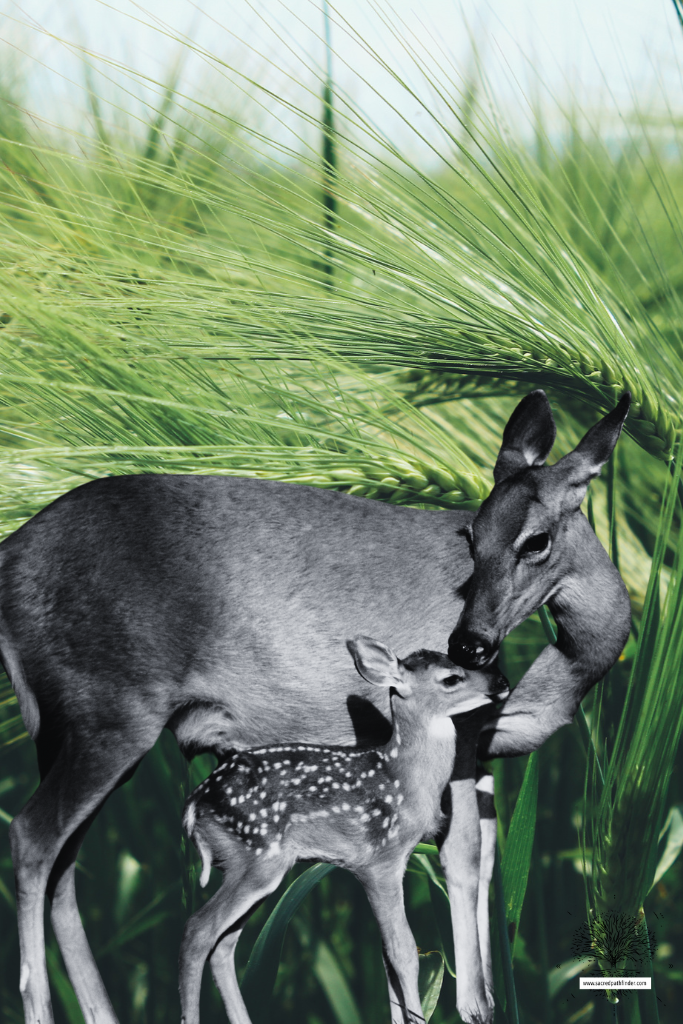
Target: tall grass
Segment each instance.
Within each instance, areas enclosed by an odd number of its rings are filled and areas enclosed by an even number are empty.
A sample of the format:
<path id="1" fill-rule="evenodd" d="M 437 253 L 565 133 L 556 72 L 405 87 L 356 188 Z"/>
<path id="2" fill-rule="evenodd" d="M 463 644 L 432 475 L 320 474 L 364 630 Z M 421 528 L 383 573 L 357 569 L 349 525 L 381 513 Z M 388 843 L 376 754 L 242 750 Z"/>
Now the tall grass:
<path id="1" fill-rule="evenodd" d="M 177 72 L 145 86 L 156 97 L 144 118 L 132 112 L 137 76 L 119 68 L 117 91 L 105 81 L 116 69 L 84 52 L 83 129 L 47 130 L 8 85 L 0 101 L 2 228 L 0 532 L 6 535 L 60 493 L 88 479 L 112 473 L 203 472 L 272 477 L 428 508 L 475 507 L 487 492 L 504 423 L 521 393 L 544 386 L 558 414 L 558 456 L 628 387 L 635 401 L 609 477 L 592 484 L 590 514 L 633 594 L 634 632 L 623 658 L 586 702 L 587 729 L 564 728 L 527 767 L 514 761 L 495 763 L 502 858 L 496 916 L 498 1021 L 607 1021 L 614 1008 L 577 990 L 570 943 L 586 912 L 646 913 L 666 952 L 652 964 L 660 1002 L 625 1000 L 616 1011 L 624 1021 L 674 1021 L 683 981 L 680 866 L 669 808 L 683 799 L 677 758 L 680 733 L 680 505 L 670 467 L 681 427 L 683 241 L 680 123 L 632 110 L 617 136 L 576 109 L 532 112 L 533 135 L 501 123 L 482 67 L 464 81 L 438 48 L 426 54 L 405 39 L 409 75 L 384 67 L 421 117 L 408 125 L 422 148 L 419 158 L 398 149 L 312 60 L 294 103 L 186 41 L 239 102 L 224 109 L 185 91 Z M 179 820 L 183 796 L 210 768 L 208 757 L 188 769 L 166 735 L 131 782 L 111 798 L 84 845 L 78 888 L 88 932 L 121 1019 L 163 1022 L 177 1013 L 175 964 L 183 918 L 200 900 L 191 850 L 181 847 Z M 286 931 L 270 1019 L 308 1023 L 383 1020 L 377 931 L 354 881 L 337 870 L 311 890 Z M 456 1021 L 448 911 L 437 861 L 427 850 L 413 858 L 406 884 L 409 913 L 422 953 L 437 949 L 446 965 L 435 1024 Z M 3 823 L 17 811 L 37 780 L 33 756 L 7 682 L 0 695 L 3 771 L 0 793 Z M 5 840 L 0 865 L 2 1000 L 9 1020 L 21 1020 L 11 872 Z M 536 616 L 504 642 L 505 673 L 515 682 L 546 641 Z M 59 1020 L 81 1020 L 52 940 L 49 957 Z M 345 34 L 356 35 L 339 10 L 329 7 L 335 67 L 343 65 Z M 259 911 L 238 947 L 240 970 L 282 890 Z M 207 983 L 204 1019 L 222 1019 L 217 994 Z M 438 976 L 433 955 L 424 959 L 425 986 Z M 668 868 L 649 893 L 665 845 Z M 515 995 L 504 967 L 512 947 Z M 388 19 L 385 31 L 401 36 L 400 21 Z"/>

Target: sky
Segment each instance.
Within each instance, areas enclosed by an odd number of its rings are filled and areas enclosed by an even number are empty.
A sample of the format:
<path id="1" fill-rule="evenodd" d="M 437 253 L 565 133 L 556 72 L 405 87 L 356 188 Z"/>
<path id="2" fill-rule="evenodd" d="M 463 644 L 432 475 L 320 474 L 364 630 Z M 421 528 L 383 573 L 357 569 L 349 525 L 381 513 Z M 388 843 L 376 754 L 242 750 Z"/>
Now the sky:
<path id="1" fill-rule="evenodd" d="M 522 107 L 532 94 L 566 101 L 573 93 L 585 109 L 593 106 L 626 112 L 636 99 L 642 104 L 683 106 L 683 35 L 671 0 L 467 0 L 392 0 L 391 4 L 369 0 L 331 0 L 333 79 L 373 120 L 395 136 L 402 134 L 401 117 L 417 119 L 419 107 L 367 50 L 372 49 L 393 69 L 425 94 L 419 65 L 437 61 L 455 80 L 468 73 L 474 39 L 498 103 L 509 111 Z M 127 0 L 6 0 L 0 18 L 5 68 L 15 60 L 30 88 L 29 106 L 51 121 L 72 124 L 83 108 L 83 48 L 101 57 L 98 82 L 122 78 L 115 62 L 137 70 L 135 82 L 128 78 L 128 89 L 143 99 L 164 83 L 179 52 L 179 38 L 190 37 L 200 53 L 184 60 L 182 84 L 186 92 L 207 97 L 216 105 L 241 103 L 237 94 L 247 79 L 227 76 L 222 61 L 272 91 L 272 106 L 281 95 L 298 101 L 310 81 L 308 66 L 325 62 L 321 0 L 144 0 L 140 4 Z M 413 60 L 405 49 L 407 40 L 413 51 Z"/>

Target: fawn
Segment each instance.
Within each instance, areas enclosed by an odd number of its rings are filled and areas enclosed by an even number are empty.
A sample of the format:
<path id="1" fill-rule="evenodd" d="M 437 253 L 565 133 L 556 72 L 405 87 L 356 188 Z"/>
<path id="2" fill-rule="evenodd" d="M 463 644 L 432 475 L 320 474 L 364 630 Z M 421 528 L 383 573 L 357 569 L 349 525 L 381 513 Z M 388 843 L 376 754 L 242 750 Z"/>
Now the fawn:
<path id="1" fill-rule="evenodd" d="M 423 1020 L 418 990 L 418 952 L 404 913 L 402 882 L 409 856 L 420 839 L 438 832 L 445 820 L 440 801 L 454 771 L 457 734 L 468 729 L 468 718 L 455 724 L 450 716 L 463 715 L 508 694 L 507 683 L 496 669 L 466 672 L 440 653 L 419 650 L 401 662 L 385 645 L 362 635 L 346 643 L 360 675 L 375 686 L 391 687 L 392 736 L 387 745 L 363 749 L 293 743 L 233 752 L 188 798 L 182 822 L 202 858 L 201 886 L 207 884 L 212 864 L 225 872 L 222 888 L 186 924 L 180 955 L 180 987 L 183 1024 L 198 1024 L 200 987 L 204 963 L 211 955 L 213 972 L 232 1024 L 249 1024 L 250 1020 L 234 974 L 234 950 L 244 924 L 257 903 L 276 888 L 285 874 L 300 859 L 317 859 L 350 869 L 362 883 L 381 929 L 393 1024 Z M 480 990 L 483 984 L 477 922 L 478 863 L 473 859 L 469 884 L 463 880 L 467 906 L 463 921 Z M 473 813 L 469 822 L 479 836 L 479 818 L 472 786 Z M 472 751 L 471 774 L 473 778 L 475 743 L 464 744 Z M 483 716 L 475 715 L 477 734 Z"/>

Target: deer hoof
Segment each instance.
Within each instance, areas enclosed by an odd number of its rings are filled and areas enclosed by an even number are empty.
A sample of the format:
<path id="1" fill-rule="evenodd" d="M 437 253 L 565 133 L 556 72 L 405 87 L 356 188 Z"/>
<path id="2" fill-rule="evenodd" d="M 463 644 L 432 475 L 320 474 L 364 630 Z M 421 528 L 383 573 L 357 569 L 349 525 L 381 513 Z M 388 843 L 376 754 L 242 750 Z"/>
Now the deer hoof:
<path id="1" fill-rule="evenodd" d="M 468 1001 L 461 1005 L 459 1001 L 457 1003 L 457 1008 L 464 1024 L 492 1024 L 493 1020 L 493 1007 L 488 1005 L 488 999 L 485 1001 L 476 1000 Z"/>

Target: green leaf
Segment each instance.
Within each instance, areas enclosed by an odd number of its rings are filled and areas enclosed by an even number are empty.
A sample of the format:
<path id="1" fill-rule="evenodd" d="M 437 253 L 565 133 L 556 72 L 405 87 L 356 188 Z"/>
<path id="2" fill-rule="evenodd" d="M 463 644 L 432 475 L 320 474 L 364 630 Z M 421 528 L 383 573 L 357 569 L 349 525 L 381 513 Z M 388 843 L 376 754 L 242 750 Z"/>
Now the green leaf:
<path id="1" fill-rule="evenodd" d="M 255 1023 L 268 1018 L 271 997 L 277 975 L 285 933 L 290 921 L 303 900 L 319 881 L 334 869 L 334 865 L 318 863 L 307 869 L 290 885 L 279 901 L 259 934 L 251 953 L 241 985 L 242 996 Z"/>
<path id="2" fill-rule="evenodd" d="M 558 967 L 554 968 L 548 972 L 548 988 L 551 999 L 560 991 L 567 981 L 571 980 L 589 967 L 594 961 L 590 959 L 577 960 L 575 957 L 564 962 Z"/>
<path id="3" fill-rule="evenodd" d="M 433 951 L 420 957 L 420 977 L 419 982 L 422 1010 L 426 1023 L 430 1020 L 436 1008 L 441 991 L 444 975 L 445 959 L 439 951 Z"/>
<path id="4" fill-rule="evenodd" d="M 658 882 L 678 857 L 683 846 L 683 815 L 678 807 L 674 806 L 670 808 L 665 824 L 660 835 L 660 842 L 666 835 L 666 844 L 656 868 L 651 888 Z"/>
<path id="5" fill-rule="evenodd" d="M 529 757 L 523 781 L 511 821 L 501 864 L 502 880 L 507 924 L 512 926 L 512 948 L 514 954 L 514 943 L 520 919 L 528 879 L 535 829 L 537 809 L 539 772 L 538 767 L 539 752 L 532 752 Z"/>
<path id="6" fill-rule="evenodd" d="M 314 973 L 326 995 L 338 1024 L 362 1024 L 361 1017 L 350 989 L 336 955 L 326 942 L 320 940 L 317 946 L 316 955 L 313 966 Z"/>

